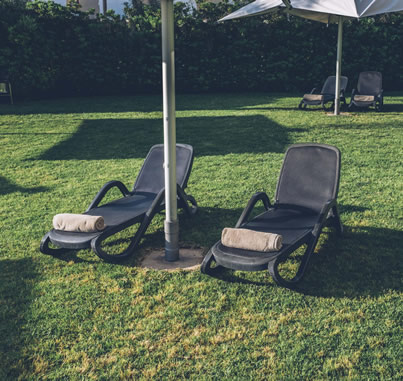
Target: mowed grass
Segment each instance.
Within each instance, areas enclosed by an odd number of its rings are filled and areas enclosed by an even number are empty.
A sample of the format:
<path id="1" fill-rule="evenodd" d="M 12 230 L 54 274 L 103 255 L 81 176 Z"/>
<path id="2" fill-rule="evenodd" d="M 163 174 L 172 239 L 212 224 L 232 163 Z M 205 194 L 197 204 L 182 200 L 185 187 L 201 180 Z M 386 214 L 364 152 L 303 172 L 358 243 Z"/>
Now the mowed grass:
<path id="1" fill-rule="evenodd" d="M 306 275 L 298 288 L 292 291 L 275 286 L 267 272 L 253 273 L 225 271 L 213 277 L 205 276 L 198 271 L 159 272 L 138 268 L 139 258 L 149 249 L 163 247 L 163 215 L 157 216 L 151 225 L 138 253 L 121 265 L 104 264 L 91 250 L 71 252 L 56 258 L 41 254 L 38 249 L 41 238 L 50 229 L 53 215 L 62 212 L 82 213 L 104 182 L 117 178 L 130 188 L 150 147 L 163 141 L 161 99 L 157 96 L 129 97 L 78 98 L 0 105 L 0 380 L 33 379 L 215 379 L 219 380 L 308 379 L 402 379 L 402 317 L 401 262 L 403 242 L 402 221 L 403 93 L 386 97 L 384 112 L 360 111 L 338 117 L 329 116 L 321 110 L 299 111 L 296 107 L 300 98 L 279 94 L 222 94 L 177 96 L 177 141 L 194 145 L 196 156 L 187 191 L 199 201 L 200 211 L 192 220 L 180 212 L 180 239 L 182 246 L 208 248 L 217 240 L 223 227 L 234 225 L 251 195 L 257 191 L 266 191 L 272 200 L 285 149 L 292 143 L 315 142 L 335 145 L 343 152 L 339 201 L 345 232 L 341 240 L 330 230 L 325 231 Z M 118 236 L 114 248 L 119 250 L 127 245 L 130 232 Z M 284 271 L 292 273 L 299 263 L 297 256 L 284 265 Z"/>

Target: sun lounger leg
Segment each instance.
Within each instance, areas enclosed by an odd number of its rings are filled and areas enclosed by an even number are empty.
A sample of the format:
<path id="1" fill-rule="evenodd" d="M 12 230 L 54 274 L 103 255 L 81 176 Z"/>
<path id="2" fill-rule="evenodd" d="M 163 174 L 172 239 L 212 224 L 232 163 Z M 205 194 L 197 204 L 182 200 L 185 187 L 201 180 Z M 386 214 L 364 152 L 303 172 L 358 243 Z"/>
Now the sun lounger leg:
<path id="1" fill-rule="evenodd" d="M 278 269 L 278 265 L 285 260 L 281 258 L 277 258 L 268 264 L 268 269 L 270 274 L 273 278 L 277 284 L 281 285 L 288 288 L 291 288 L 297 284 L 303 277 L 311 257 L 313 253 L 317 243 L 322 230 L 325 224 L 325 222 L 329 222 L 329 225 L 335 228 L 338 234 L 342 234 L 343 230 L 337 205 L 335 202 L 331 209 L 330 216 L 327 217 L 327 221 L 322 221 L 314 231 L 309 242 L 308 242 L 306 250 L 304 254 L 296 275 L 291 280 L 287 280 L 280 276 Z"/>
<path id="2" fill-rule="evenodd" d="M 278 265 L 285 260 L 281 258 L 277 258 L 268 264 L 268 269 L 270 274 L 276 283 L 281 286 L 288 288 L 293 288 L 297 283 L 301 281 L 304 275 L 309 262 L 315 247 L 318 240 L 319 234 L 318 237 L 312 236 L 311 242 L 309 242 L 306 249 L 296 275 L 290 280 L 285 279 L 279 274 L 278 269 Z"/>
<path id="3" fill-rule="evenodd" d="M 62 248 L 50 248 L 49 245 L 50 241 L 49 234 L 48 232 L 43 238 L 41 241 L 40 246 L 40 251 L 45 254 L 56 256 L 60 254 L 62 254 L 68 251 L 68 249 Z"/>
<path id="4" fill-rule="evenodd" d="M 205 256 L 201 265 L 201 272 L 204 274 L 209 274 L 211 270 L 211 265 L 214 259 L 214 257 L 211 251 L 209 251 L 206 256 Z"/>
<path id="5" fill-rule="evenodd" d="M 332 209 L 332 214 L 333 214 L 331 218 L 331 226 L 335 228 L 339 236 L 340 235 L 343 233 L 343 226 L 341 222 L 340 216 L 337 205 L 335 205 Z"/>
<path id="6" fill-rule="evenodd" d="M 383 99 L 379 99 L 381 100 L 376 100 L 374 104 L 375 110 L 379 112 L 380 111 L 382 110 L 383 103 Z"/>
<path id="7" fill-rule="evenodd" d="M 179 207 L 183 207 L 188 215 L 188 216 L 192 216 L 195 215 L 198 209 L 197 203 L 194 197 L 190 195 L 187 195 L 183 189 L 181 188 L 179 184 L 177 184 L 177 193 L 179 198 L 180 204 L 179 202 Z M 189 201 L 190 203 L 192 205 L 189 205 Z"/>
<path id="8" fill-rule="evenodd" d="M 101 243 L 107 238 L 114 234 L 124 229 L 119 228 L 115 230 L 111 230 L 106 232 L 95 238 L 91 242 L 91 247 L 94 252 L 102 259 L 108 262 L 113 263 L 119 263 L 127 258 L 132 255 L 146 231 L 153 218 L 158 211 L 163 200 L 164 199 L 165 191 L 166 190 L 162 189 L 157 196 L 153 202 L 153 203 L 147 212 L 141 224 L 127 249 L 121 253 L 116 255 L 111 255 L 105 252 L 101 247 Z"/>
<path id="9" fill-rule="evenodd" d="M 307 105 L 302 99 L 298 106 L 298 109 L 303 110 L 301 109 L 306 109 L 307 107 Z"/>
<path id="10" fill-rule="evenodd" d="M 91 248 L 99 257 L 107 262 L 112 263 L 119 263 L 121 262 L 133 254 L 146 230 L 152 220 L 145 217 L 139 228 L 130 243 L 128 247 L 121 253 L 116 255 L 112 255 L 105 252 L 101 247 L 102 242 L 107 238 L 115 233 L 115 232 L 105 235 L 101 235 L 97 237 L 91 241 Z"/>

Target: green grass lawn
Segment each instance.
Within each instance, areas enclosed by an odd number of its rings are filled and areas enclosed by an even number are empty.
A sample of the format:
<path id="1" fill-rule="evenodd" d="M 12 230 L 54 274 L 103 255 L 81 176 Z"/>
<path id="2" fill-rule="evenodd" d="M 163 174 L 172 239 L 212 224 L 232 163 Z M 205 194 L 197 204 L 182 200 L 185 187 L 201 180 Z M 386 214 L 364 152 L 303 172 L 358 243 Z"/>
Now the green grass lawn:
<path id="1" fill-rule="evenodd" d="M 131 187 L 151 145 L 163 142 L 161 100 L 159 96 L 80 98 L 0 105 L 0 380 L 33 379 L 174 379 L 183 378 L 229 380 L 366 379 L 402 379 L 402 305 L 401 260 L 403 243 L 402 222 L 403 93 L 385 97 L 385 112 L 362 111 L 334 118 L 319 110 L 297 111 L 299 98 L 279 94 L 203 95 L 177 96 L 177 141 L 195 146 L 195 160 L 187 191 L 199 201 L 200 211 L 192 220 L 180 213 L 180 241 L 183 246 L 208 248 L 219 238 L 222 228 L 234 225 L 251 195 L 257 191 L 266 191 L 272 200 L 285 149 L 294 142 L 316 142 L 336 145 L 342 152 L 342 172 L 339 196 L 341 216 L 346 232 L 341 240 L 330 230 L 323 234 L 306 276 L 297 289 L 292 291 L 275 286 L 267 272 L 251 273 L 225 271 L 215 277 L 204 276 L 198 271 L 159 272 L 138 268 L 138 260 L 147 249 L 163 247 L 163 214 L 155 218 L 136 256 L 121 265 L 104 264 L 92 251 L 70 252 L 55 259 L 38 251 L 40 239 L 51 227 L 52 215 L 63 212 L 82 213 L 105 181 L 116 179 Z M 297 255 L 283 269 L 290 274 L 295 271 L 298 261 Z M 116 247 L 120 249 L 127 245 L 129 232 L 119 237 Z"/>

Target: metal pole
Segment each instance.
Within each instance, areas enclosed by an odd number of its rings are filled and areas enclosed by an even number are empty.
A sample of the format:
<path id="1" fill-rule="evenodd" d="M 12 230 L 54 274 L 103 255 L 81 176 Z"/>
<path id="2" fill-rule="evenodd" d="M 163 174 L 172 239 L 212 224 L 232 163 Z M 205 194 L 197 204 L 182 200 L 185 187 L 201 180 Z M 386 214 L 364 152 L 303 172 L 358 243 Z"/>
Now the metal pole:
<path id="1" fill-rule="evenodd" d="M 107 10 L 107 0 L 103 0 L 103 14 L 106 14 Z"/>
<path id="2" fill-rule="evenodd" d="M 162 38 L 162 66 L 163 88 L 164 150 L 165 195 L 166 217 L 164 225 L 165 231 L 165 260 L 170 261 L 174 261 L 179 259 L 179 245 L 178 240 L 179 230 L 179 226 L 177 218 L 177 202 L 176 179 L 176 131 L 175 108 L 175 79 L 174 56 L 174 29 L 173 0 L 161 0 Z"/>
<path id="3" fill-rule="evenodd" d="M 335 100 L 334 115 L 339 115 L 340 113 L 340 82 L 341 70 L 342 50 L 343 28 L 343 19 L 340 15 L 338 22 L 338 34 L 337 51 L 336 74 L 335 96 Z"/>

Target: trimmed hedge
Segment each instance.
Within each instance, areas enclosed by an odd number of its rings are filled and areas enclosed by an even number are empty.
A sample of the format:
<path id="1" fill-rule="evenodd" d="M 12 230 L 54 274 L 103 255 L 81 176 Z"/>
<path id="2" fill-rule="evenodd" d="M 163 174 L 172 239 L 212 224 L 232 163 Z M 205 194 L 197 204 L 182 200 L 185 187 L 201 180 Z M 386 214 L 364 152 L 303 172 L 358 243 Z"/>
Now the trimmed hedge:
<path id="1" fill-rule="evenodd" d="M 161 92 L 161 56 L 160 11 L 158 5 L 146 6 L 135 0 L 125 9 L 125 19 L 109 11 L 106 16 L 80 12 L 76 6 L 63 7 L 52 2 L 32 2 L 0 0 L 0 71 L 7 71 L 14 85 L 14 93 L 20 97 L 40 97 L 76 95 Z M 337 27 L 293 17 L 288 21 L 284 15 L 274 14 L 220 23 L 215 22 L 224 15 L 240 7 L 243 3 L 230 4 L 223 2 L 218 4 L 200 3 L 198 10 L 192 11 L 182 3 L 175 4 L 176 38 L 176 84 L 178 92 L 231 91 L 305 91 L 322 84 L 324 79 L 335 72 Z M 350 88 L 355 85 L 359 71 L 376 70 L 383 72 L 385 91 L 402 90 L 403 86 L 403 14 L 392 14 L 345 23 L 343 47 L 343 74 L 350 78 Z"/>

